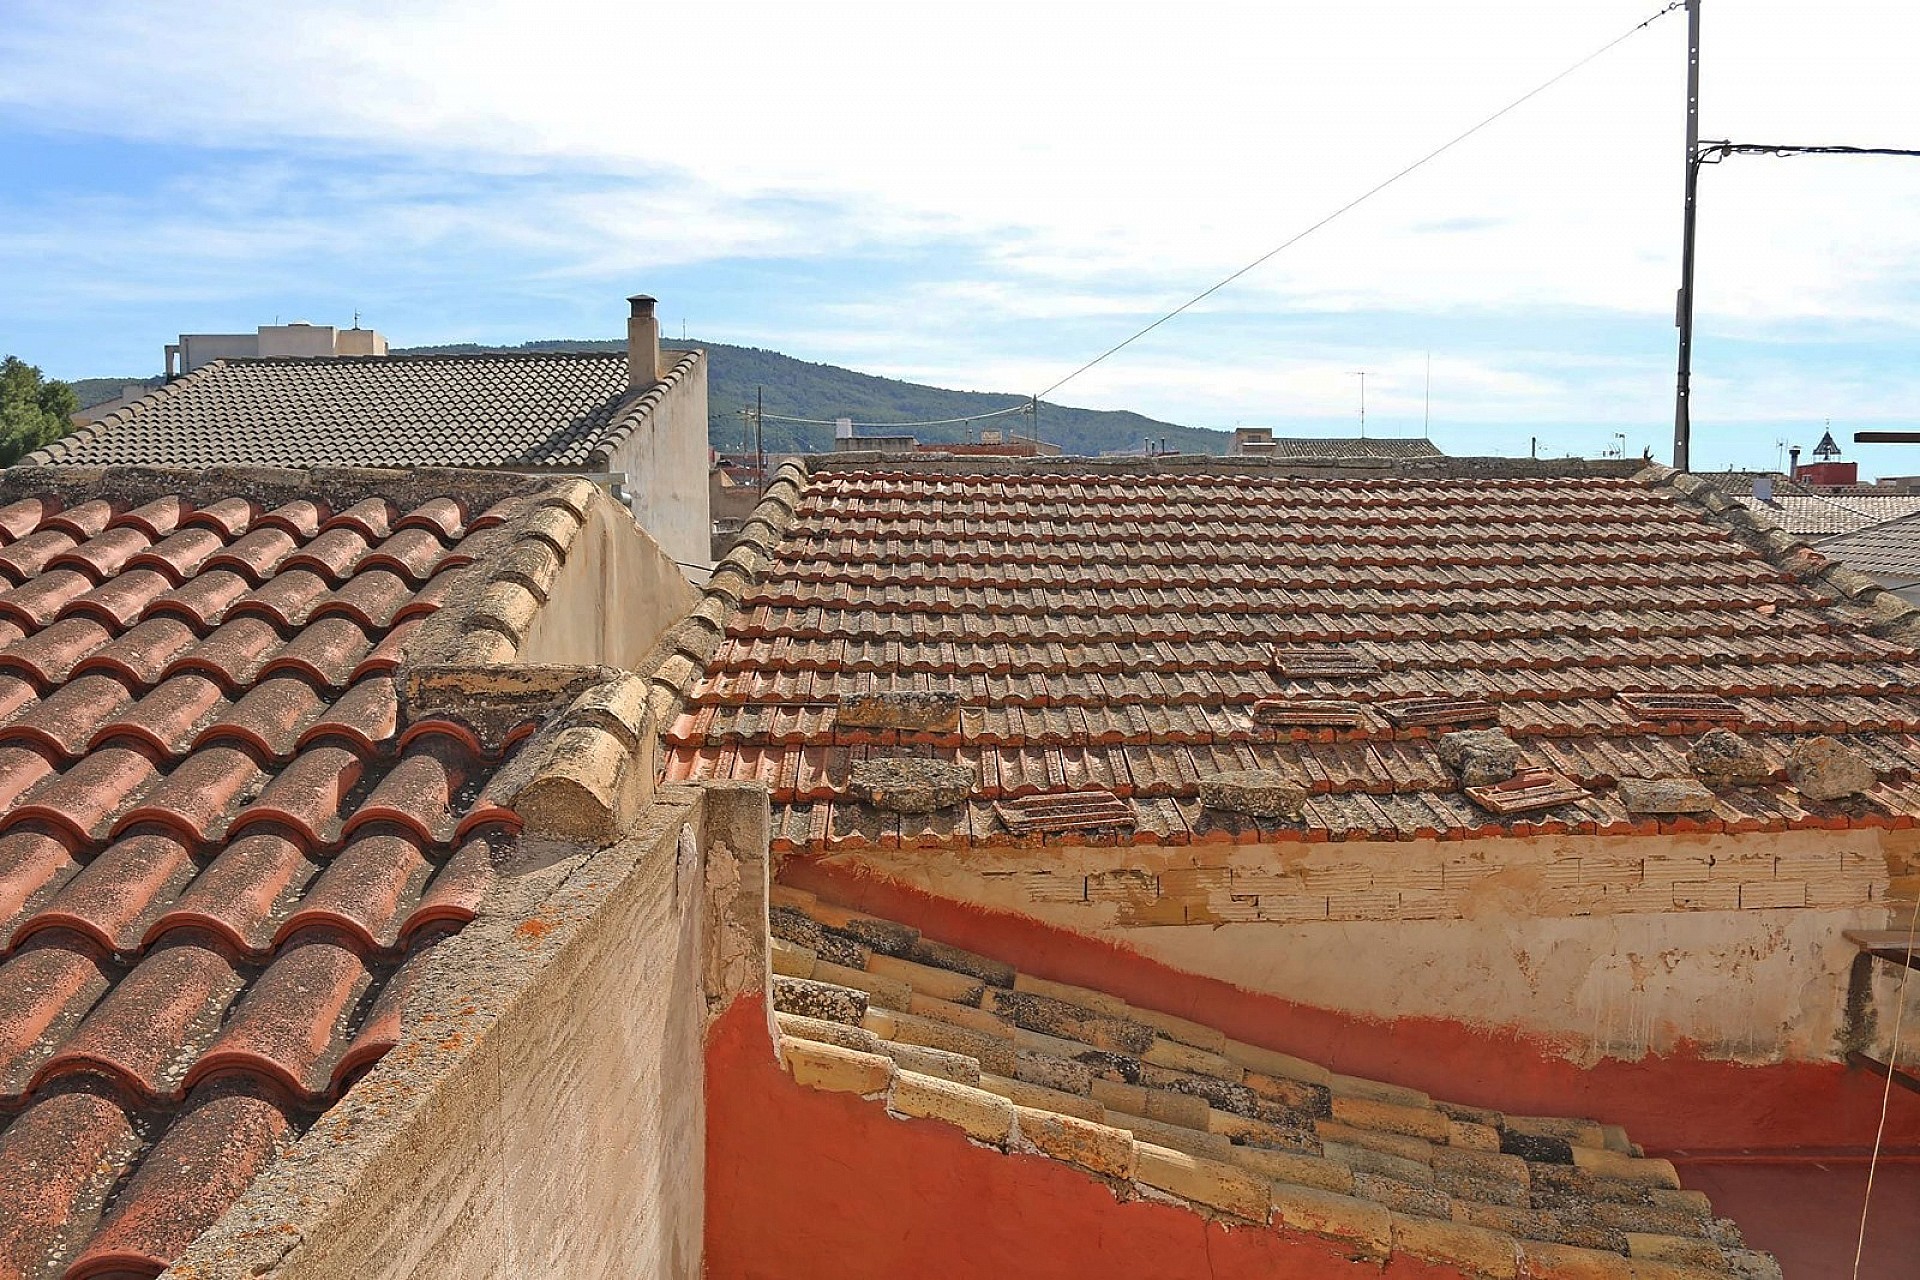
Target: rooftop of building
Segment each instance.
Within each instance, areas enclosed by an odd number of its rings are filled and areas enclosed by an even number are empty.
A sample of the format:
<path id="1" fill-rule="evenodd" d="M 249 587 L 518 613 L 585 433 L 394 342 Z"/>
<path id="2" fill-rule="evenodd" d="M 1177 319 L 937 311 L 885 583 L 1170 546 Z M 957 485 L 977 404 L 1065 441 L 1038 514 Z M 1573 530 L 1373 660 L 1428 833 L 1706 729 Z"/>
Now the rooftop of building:
<path id="1" fill-rule="evenodd" d="M 1852 532 L 1821 540 L 1820 552 L 1855 569 L 1884 580 L 1903 579 L 1909 582 L 1920 581 L 1920 512 L 1916 514 L 1882 522 Z"/>
<path id="2" fill-rule="evenodd" d="M 803 1086 L 871 1097 L 895 1115 L 956 1123 L 976 1142 L 1062 1161 L 1108 1184 L 1118 1199 L 1168 1199 L 1214 1218 L 1333 1240 L 1350 1256 L 1385 1263 L 1402 1256 L 1485 1276 L 1778 1276 L 1774 1260 L 1747 1249 L 1736 1224 L 1716 1216 L 1706 1195 L 1683 1188 L 1673 1163 L 1648 1157 L 1622 1129 L 1578 1118 L 1521 1116 L 1436 1100 L 1420 1091 L 1352 1076 L 1093 989 L 1039 978 L 997 958 L 955 947 L 902 923 L 846 909 L 801 890 L 775 885 L 770 912 L 775 1006 L 785 1066 Z"/>
<path id="3" fill-rule="evenodd" d="M 1402 469 L 1333 468 L 1303 480 L 1281 465 L 1246 459 L 907 463 L 848 459 L 784 471 L 730 559 L 756 582 L 724 617 L 725 635 L 669 732 L 668 778 L 764 781 L 774 793 L 776 849 L 1074 843 L 1375 839 L 1911 825 L 1920 810 L 1910 766 L 1920 727 L 1920 672 L 1912 607 L 1804 547 L 1698 478 L 1630 465 L 1438 460 Z M 1519 748 L 1514 777 L 1470 790 L 1436 747 L 1450 730 L 1498 728 Z M 1798 782 L 1800 748 L 1819 735 L 1839 735 L 1873 777 L 1866 794 L 1826 800 Z M 1220 774 L 1291 778 L 1309 793 L 1292 815 L 1218 803 Z M 1738 735 L 1749 785 L 1702 787 L 1689 750 L 1714 728 Z M 887 775 L 942 779 L 936 804 L 897 805 L 881 792 Z M 1635 778 L 1687 784 L 1651 797 Z"/>
<path id="4" fill-rule="evenodd" d="M 1406 437 L 1275 437 L 1266 429 L 1243 429 L 1235 431 L 1236 450 L 1254 455 L 1293 460 L 1334 460 L 1351 459 L 1398 460 L 1442 457 L 1442 452 L 1430 439 Z"/>
<path id="5" fill-rule="evenodd" d="M 588 352 L 462 355 L 235 359 L 214 361 L 28 456 L 27 463 L 78 466 L 157 465 L 204 467 L 227 465 L 413 467 L 422 466 L 606 471 L 612 450 L 635 429 L 664 391 L 691 374 L 701 358 L 698 352 L 681 353 L 663 368 L 662 381 L 644 390 L 631 389 L 625 353 Z"/>
<path id="6" fill-rule="evenodd" d="M 514 761 L 566 685 L 489 701 L 440 688 L 430 674 L 509 660 L 520 650 L 598 493 L 586 480 L 452 472 L 14 468 L 0 476 L 0 1184 L 0 1275 L 41 1278 L 157 1275 L 397 1042 L 405 1003 L 433 949 L 472 920 L 523 820 L 506 802 L 530 780 Z"/>

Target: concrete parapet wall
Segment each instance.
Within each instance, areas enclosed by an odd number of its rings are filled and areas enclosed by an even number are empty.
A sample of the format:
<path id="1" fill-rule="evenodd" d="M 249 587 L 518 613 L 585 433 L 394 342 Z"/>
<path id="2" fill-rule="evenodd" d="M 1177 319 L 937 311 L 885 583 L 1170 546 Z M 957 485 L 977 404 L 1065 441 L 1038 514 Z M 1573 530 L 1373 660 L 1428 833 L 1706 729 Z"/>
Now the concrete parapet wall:
<path id="1" fill-rule="evenodd" d="M 766 809 L 765 791 L 750 787 L 664 788 L 627 837 L 597 852 L 526 836 L 478 919 L 434 950 L 427 979 L 409 1002 L 404 1039 L 166 1274 L 172 1277 L 377 1278 L 418 1276 L 651 1276 L 689 1280 L 703 1273 L 706 1036 L 714 1011 L 765 998 L 765 957 L 764 940 Z"/>
<path id="2" fill-rule="evenodd" d="M 625 473 L 635 516 L 672 558 L 698 566 L 710 561 L 711 527 L 708 476 L 707 362 L 703 352 L 663 352 L 663 362 L 672 359 L 669 379 L 655 388 L 644 414 L 639 416 L 607 452 L 608 470 Z"/>

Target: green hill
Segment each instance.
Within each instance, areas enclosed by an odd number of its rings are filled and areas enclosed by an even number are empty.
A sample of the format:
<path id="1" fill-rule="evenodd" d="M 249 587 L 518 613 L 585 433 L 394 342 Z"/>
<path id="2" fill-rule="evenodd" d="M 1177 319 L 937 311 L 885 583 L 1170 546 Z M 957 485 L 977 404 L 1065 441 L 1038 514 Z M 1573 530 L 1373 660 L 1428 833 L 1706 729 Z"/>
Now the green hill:
<path id="1" fill-rule="evenodd" d="M 69 384 L 74 390 L 78 407 L 85 408 L 110 400 L 120 395 L 127 385 L 140 385 L 152 390 L 164 384 L 165 378 L 157 377 L 96 378 L 78 379 Z"/>
<path id="2" fill-rule="evenodd" d="M 1023 395 L 956 391 L 866 374 L 828 364 L 807 362 L 768 350 L 688 339 L 667 344 L 703 347 L 709 354 L 709 436 L 714 447 L 730 452 L 742 449 L 743 411 L 753 406 L 757 388 L 764 397 L 764 446 L 770 452 L 824 452 L 832 449 L 833 427 L 774 421 L 774 415 L 827 422 L 845 416 L 861 423 L 921 421 L 990 413 L 1023 402 Z M 1039 435 L 1071 454 L 1094 455 L 1104 451 L 1138 449 L 1146 439 L 1178 452 L 1224 454 L 1228 433 L 1164 423 L 1132 412 L 1079 409 L 1041 402 Z M 624 350 L 624 342 L 546 340 L 505 347 L 460 344 L 393 349 L 393 355 L 463 354 L 534 351 Z M 968 424 L 900 429 L 924 442 L 956 442 L 967 438 Z M 1025 431 L 1025 418 L 1016 414 L 983 425 Z"/>

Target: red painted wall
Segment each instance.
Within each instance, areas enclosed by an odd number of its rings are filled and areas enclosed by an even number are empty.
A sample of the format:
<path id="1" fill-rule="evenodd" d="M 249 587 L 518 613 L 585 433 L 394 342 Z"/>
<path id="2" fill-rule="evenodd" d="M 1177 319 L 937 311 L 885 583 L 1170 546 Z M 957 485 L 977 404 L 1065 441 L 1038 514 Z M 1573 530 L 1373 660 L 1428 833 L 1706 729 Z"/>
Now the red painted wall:
<path id="1" fill-rule="evenodd" d="M 1120 1202 L 1101 1181 L 1060 1162 L 972 1145 L 957 1128 L 940 1122 L 892 1119 L 880 1103 L 799 1086 L 775 1062 L 758 997 L 739 1000 L 715 1025 L 708 1041 L 706 1273 L 712 1280 L 1088 1280 L 1352 1280 L 1359 1276 L 1404 1280 L 1461 1280 L 1461 1272 L 1400 1257 L 1387 1267 L 1348 1261 L 1329 1242 L 1250 1226 L 1224 1227 L 1182 1207 L 1141 1201 Z"/>
<path id="2" fill-rule="evenodd" d="M 781 864 L 778 880 L 848 906 L 914 925 L 940 940 L 1003 959 L 1034 975 L 1104 990 L 1140 1005 L 1220 1028 L 1237 1039 L 1297 1055 L 1341 1071 L 1422 1089 L 1439 1098 L 1521 1114 L 1575 1115 L 1623 1125 L 1635 1140 L 1657 1152 L 1844 1150 L 1870 1148 L 1880 1113 L 1884 1082 L 1869 1073 L 1831 1062 L 1748 1066 L 1687 1053 L 1579 1067 L 1555 1051 L 1553 1044 L 1510 1030 L 1490 1030 L 1435 1018 L 1370 1019 L 1247 991 L 1218 980 L 1182 973 L 1116 944 L 1016 916 L 949 900 L 858 870 L 792 856 Z M 1885 1140 L 1890 1150 L 1920 1151 L 1920 1095 L 1893 1089 Z"/>

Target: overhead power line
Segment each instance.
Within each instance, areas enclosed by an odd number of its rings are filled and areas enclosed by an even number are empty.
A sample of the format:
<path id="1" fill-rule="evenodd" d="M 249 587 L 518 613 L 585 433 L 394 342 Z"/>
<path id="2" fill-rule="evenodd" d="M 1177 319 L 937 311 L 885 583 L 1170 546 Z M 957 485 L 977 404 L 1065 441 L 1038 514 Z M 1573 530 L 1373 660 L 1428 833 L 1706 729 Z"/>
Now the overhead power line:
<path id="1" fill-rule="evenodd" d="M 1314 223 L 1093 358 L 1041 392 L 1035 398 L 1048 396 L 1161 326 L 1170 321 L 1421 168 L 1615 48 L 1668 13 L 1682 7 L 1686 0 L 1673 0 L 1663 8 L 1433 150 L 1429 152 Z"/>

